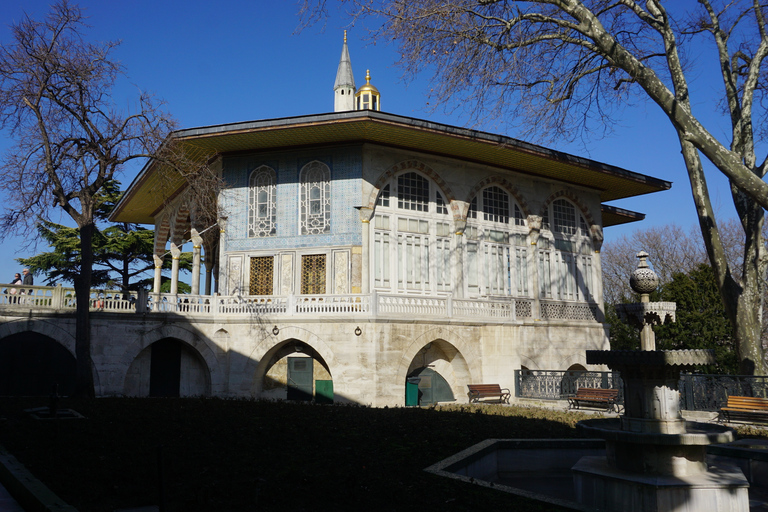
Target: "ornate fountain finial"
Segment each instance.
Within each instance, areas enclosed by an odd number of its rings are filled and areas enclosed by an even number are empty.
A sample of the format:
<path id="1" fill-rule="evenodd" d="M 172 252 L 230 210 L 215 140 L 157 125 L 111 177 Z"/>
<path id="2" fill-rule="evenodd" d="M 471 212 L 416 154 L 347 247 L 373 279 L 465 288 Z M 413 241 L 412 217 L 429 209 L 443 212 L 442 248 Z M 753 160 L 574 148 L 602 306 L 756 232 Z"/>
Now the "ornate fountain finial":
<path id="1" fill-rule="evenodd" d="M 631 273 L 629 281 L 630 286 L 636 293 L 640 294 L 640 303 L 622 304 L 616 306 L 617 313 L 621 319 L 641 329 L 641 350 L 655 350 L 655 337 L 652 326 L 676 321 L 675 320 L 676 303 L 672 302 L 657 302 L 651 303 L 648 295 L 658 287 L 659 279 L 656 273 L 648 264 L 647 260 L 649 256 L 645 251 L 641 251 L 636 255 L 639 261 L 636 269 Z"/>
<path id="2" fill-rule="evenodd" d="M 644 251 L 640 251 L 637 255 L 639 261 L 636 269 L 630 274 L 630 286 L 636 293 L 643 294 L 649 294 L 655 290 L 658 286 L 659 280 L 657 275 L 654 270 L 650 268 L 647 262 L 648 254 Z"/>

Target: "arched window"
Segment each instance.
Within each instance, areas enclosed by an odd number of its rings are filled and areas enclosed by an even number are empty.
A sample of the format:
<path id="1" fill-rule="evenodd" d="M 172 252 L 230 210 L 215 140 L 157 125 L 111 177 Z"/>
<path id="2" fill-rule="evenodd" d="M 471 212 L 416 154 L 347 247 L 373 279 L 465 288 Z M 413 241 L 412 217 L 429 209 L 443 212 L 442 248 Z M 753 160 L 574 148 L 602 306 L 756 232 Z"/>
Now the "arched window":
<path id="1" fill-rule="evenodd" d="M 465 232 L 466 246 L 465 266 L 467 291 L 470 296 L 515 296 L 524 297 L 529 295 L 527 255 L 527 234 L 521 209 L 510 194 L 499 186 L 491 186 L 484 189 L 471 200 Z"/>
<path id="2" fill-rule="evenodd" d="M 300 226 L 302 235 L 312 235 L 330 233 L 330 169 L 324 163 L 313 161 L 302 168 L 300 175 Z"/>
<path id="3" fill-rule="evenodd" d="M 543 218 L 543 231 L 538 243 L 540 296 L 546 298 L 564 300 L 587 301 L 592 300 L 593 277 L 592 266 L 592 246 L 586 221 L 577 207 L 567 199 L 555 199 L 548 207 Z"/>
<path id="4" fill-rule="evenodd" d="M 276 175 L 274 170 L 266 166 L 261 166 L 253 171 L 250 176 L 249 183 L 248 233 L 248 237 L 261 237 L 274 236 L 276 232 Z"/>
<path id="5" fill-rule="evenodd" d="M 435 182 L 414 171 L 407 171 L 395 177 L 382 187 L 376 203 L 376 210 L 373 221 L 373 284 L 376 289 L 400 293 L 443 293 L 451 291 L 452 276 L 451 239 L 451 228 L 447 205 L 442 192 Z"/>

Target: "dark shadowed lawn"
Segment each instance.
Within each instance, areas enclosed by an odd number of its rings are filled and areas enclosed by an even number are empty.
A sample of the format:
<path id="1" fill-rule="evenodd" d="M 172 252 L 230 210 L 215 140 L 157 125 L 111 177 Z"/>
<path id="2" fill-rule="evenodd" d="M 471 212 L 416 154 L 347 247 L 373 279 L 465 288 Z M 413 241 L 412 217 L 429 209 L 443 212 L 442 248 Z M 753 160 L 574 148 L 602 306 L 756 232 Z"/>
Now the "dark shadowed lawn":
<path id="1" fill-rule="evenodd" d="M 162 449 L 165 489 L 169 511 L 320 511 L 331 510 L 506 511 L 561 510 L 552 506 L 425 473 L 422 469 L 487 438 L 575 438 L 575 423 L 586 416 L 540 409 L 490 405 L 379 409 L 347 406 L 322 406 L 297 403 L 206 399 L 100 399 L 89 401 L 62 400 L 61 407 L 73 408 L 87 417 L 82 420 L 39 421 L 22 412 L 24 408 L 46 405 L 45 400 L 0 398 L 0 442 L 58 495 L 82 512 L 99 512 L 158 503 L 158 452 Z"/>

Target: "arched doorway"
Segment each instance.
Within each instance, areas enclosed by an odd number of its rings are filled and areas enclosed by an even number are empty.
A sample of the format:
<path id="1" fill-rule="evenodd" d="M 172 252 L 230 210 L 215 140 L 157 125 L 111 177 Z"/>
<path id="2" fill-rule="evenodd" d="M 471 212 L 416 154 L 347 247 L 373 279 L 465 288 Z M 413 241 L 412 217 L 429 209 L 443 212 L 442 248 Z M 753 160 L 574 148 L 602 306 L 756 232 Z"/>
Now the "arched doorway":
<path id="1" fill-rule="evenodd" d="M 449 402 L 456 401 L 456 397 L 471 380 L 468 366 L 464 357 L 453 344 L 442 339 L 437 339 L 425 344 L 414 356 L 410 362 L 405 381 L 405 406 L 429 405 L 441 402 Z"/>
<path id="2" fill-rule="evenodd" d="M 431 368 L 425 367 L 421 367 L 408 374 L 406 390 L 406 406 L 425 406 L 435 404 L 441 402 L 451 402 L 456 400 L 450 386 L 443 376 Z"/>
<path id="3" fill-rule="evenodd" d="M 76 361 L 73 355 L 59 343 L 47 336 L 29 331 L 9 335 L 0 341 L 0 395 L 31 396 L 49 396 L 55 389 L 59 395 L 69 395 L 74 392 L 76 380 Z"/>
<path id="4" fill-rule="evenodd" d="M 196 396 L 206 396 L 210 394 L 210 376 L 206 363 L 195 349 L 186 343 L 176 338 L 163 338 L 146 347 L 132 363 L 126 376 L 125 393 L 130 396 L 171 397 Z"/>
<path id="5" fill-rule="evenodd" d="M 329 368 L 322 356 L 307 343 L 294 339 L 285 342 L 272 349 L 267 355 L 268 359 L 265 373 L 261 386 L 261 397 L 282 400 L 307 401 L 314 401 L 318 403 L 334 403 L 333 381 Z"/>

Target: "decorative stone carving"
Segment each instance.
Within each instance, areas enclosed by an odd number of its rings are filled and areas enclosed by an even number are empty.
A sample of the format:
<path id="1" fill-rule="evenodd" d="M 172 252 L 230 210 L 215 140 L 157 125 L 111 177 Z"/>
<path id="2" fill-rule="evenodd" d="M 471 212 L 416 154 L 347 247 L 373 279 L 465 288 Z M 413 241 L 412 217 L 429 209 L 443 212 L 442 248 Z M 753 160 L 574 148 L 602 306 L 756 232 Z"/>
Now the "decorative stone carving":
<path id="1" fill-rule="evenodd" d="M 283 254 L 281 257 L 281 281 L 280 285 L 281 295 L 289 295 L 293 293 L 293 254 Z"/>
<path id="2" fill-rule="evenodd" d="M 636 292 L 642 294 L 648 294 L 654 291 L 657 287 L 659 282 L 658 277 L 654 271 L 649 267 L 646 260 L 648 256 L 648 253 L 642 251 L 637 254 L 637 258 L 640 260 L 636 269 L 630 274 L 630 287 Z"/>
<path id="3" fill-rule="evenodd" d="M 343 294 L 348 293 L 348 253 L 345 251 L 334 252 L 334 294 Z"/>
<path id="4" fill-rule="evenodd" d="M 455 233 L 458 235 L 463 235 L 466 228 L 466 224 L 467 224 L 466 218 L 464 218 L 459 220 L 455 220 L 454 223 Z"/>
<path id="5" fill-rule="evenodd" d="M 527 218 L 527 223 L 529 230 L 529 236 L 531 241 L 531 245 L 536 245 L 539 238 L 542 225 L 542 217 L 538 215 L 529 215 Z"/>
<path id="6" fill-rule="evenodd" d="M 604 239 L 603 230 L 601 226 L 594 224 L 590 226 L 590 233 L 593 247 L 596 252 L 600 252 Z"/>

